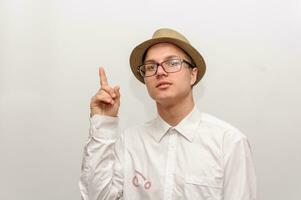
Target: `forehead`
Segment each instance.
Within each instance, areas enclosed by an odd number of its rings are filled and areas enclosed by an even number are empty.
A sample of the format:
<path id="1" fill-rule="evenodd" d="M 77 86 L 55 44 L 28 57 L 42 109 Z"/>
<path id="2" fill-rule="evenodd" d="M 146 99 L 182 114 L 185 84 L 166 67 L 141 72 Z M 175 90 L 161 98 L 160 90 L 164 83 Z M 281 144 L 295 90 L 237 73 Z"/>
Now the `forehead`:
<path id="1" fill-rule="evenodd" d="M 184 51 L 180 48 L 173 44 L 169 43 L 159 43 L 155 45 L 154 45 L 147 50 L 144 61 L 151 60 L 163 61 L 161 60 L 172 56 L 177 56 L 181 58 L 186 58 L 188 57 Z"/>

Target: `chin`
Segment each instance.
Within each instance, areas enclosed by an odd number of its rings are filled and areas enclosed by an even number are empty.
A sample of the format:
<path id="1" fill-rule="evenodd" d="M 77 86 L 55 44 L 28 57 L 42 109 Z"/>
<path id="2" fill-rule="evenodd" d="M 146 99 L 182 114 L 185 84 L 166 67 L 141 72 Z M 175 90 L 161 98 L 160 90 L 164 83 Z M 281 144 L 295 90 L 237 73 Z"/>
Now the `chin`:
<path id="1" fill-rule="evenodd" d="M 156 95 L 152 97 L 157 103 L 162 104 L 167 104 L 174 103 L 176 100 L 176 96 L 171 95 L 167 94 L 159 94 L 161 95 Z"/>
<path id="2" fill-rule="evenodd" d="M 158 103 L 162 104 L 166 104 L 168 102 L 174 103 L 172 102 L 176 101 L 178 95 L 176 91 L 175 90 L 171 90 L 171 87 L 170 89 L 164 90 L 148 90 L 148 92 L 151 98 Z"/>

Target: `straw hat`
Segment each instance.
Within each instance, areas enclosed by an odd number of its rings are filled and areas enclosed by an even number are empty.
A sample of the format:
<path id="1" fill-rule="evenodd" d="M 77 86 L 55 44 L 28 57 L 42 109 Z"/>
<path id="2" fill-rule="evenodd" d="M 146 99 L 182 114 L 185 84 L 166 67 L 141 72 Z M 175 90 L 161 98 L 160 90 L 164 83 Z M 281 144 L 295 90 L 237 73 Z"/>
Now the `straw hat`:
<path id="1" fill-rule="evenodd" d="M 145 41 L 134 48 L 130 56 L 130 63 L 131 69 L 136 78 L 143 83 L 144 83 L 144 79 L 137 70 L 138 66 L 142 65 L 143 63 L 143 58 L 147 50 L 148 49 L 152 46 L 159 43 L 171 43 L 177 46 L 183 50 L 192 58 L 193 62 L 198 69 L 198 73 L 196 81 L 194 85 L 196 85 L 201 79 L 205 73 L 206 69 L 206 65 L 202 56 L 201 55 L 190 43 L 183 35 L 174 30 L 166 28 L 162 28 L 155 31 L 151 39 Z"/>

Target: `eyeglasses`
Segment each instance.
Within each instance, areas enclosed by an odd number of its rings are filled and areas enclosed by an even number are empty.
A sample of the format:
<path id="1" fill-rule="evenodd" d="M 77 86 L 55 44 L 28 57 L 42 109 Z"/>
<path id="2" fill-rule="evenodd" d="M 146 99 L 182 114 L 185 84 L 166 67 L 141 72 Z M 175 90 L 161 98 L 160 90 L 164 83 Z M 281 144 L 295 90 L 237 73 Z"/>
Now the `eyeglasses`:
<path id="1" fill-rule="evenodd" d="M 184 59 L 170 59 L 159 63 L 147 63 L 142 65 L 138 67 L 137 71 L 139 72 L 142 77 L 147 77 L 154 76 L 157 72 L 159 66 L 162 66 L 163 70 L 168 73 L 174 73 L 180 71 L 182 67 L 183 63 L 189 64 L 187 65 L 190 67 L 196 67 Z"/>

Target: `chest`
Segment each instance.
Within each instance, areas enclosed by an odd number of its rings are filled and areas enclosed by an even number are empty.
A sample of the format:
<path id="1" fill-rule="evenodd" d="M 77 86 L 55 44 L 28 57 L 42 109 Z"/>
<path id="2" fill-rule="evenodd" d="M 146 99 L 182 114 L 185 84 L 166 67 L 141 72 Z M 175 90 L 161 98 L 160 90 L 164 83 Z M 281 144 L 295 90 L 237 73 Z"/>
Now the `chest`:
<path id="1" fill-rule="evenodd" d="M 196 140 L 191 142 L 175 134 L 164 138 L 159 142 L 142 140 L 133 145 L 126 147 L 125 156 L 125 191 L 128 191 L 128 195 L 139 195 L 138 198 L 149 199 L 220 199 L 222 194 L 223 176 L 223 165 L 222 154 L 219 146 L 207 140 Z M 131 196 L 132 200 L 136 197 Z"/>

